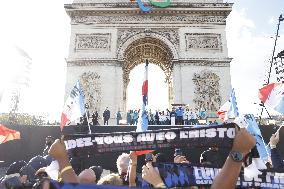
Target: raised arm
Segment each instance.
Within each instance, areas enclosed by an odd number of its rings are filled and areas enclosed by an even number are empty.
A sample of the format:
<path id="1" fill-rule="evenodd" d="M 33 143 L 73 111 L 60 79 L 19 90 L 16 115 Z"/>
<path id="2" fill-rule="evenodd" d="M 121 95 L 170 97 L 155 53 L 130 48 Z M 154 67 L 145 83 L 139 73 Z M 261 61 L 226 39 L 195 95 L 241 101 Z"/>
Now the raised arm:
<path id="1" fill-rule="evenodd" d="M 252 136 L 243 128 L 244 129 L 236 130 L 236 134 L 233 145 L 232 150 L 221 170 L 216 177 L 213 182 L 211 189 L 234 189 L 236 185 L 238 177 L 239 176 L 243 160 L 243 157 L 248 154 L 251 149 L 255 146 L 256 142 L 255 138 Z"/>
<path id="2" fill-rule="evenodd" d="M 129 155 L 130 161 L 128 169 L 129 173 L 129 186 L 131 187 L 135 187 L 136 185 L 136 180 L 137 164 L 137 156 L 135 152 L 133 151 L 131 151 Z"/>
<path id="3" fill-rule="evenodd" d="M 58 161 L 59 167 L 59 174 L 62 179 L 62 181 L 72 183 L 78 183 L 78 179 L 76 174 L 71 165 L 69 161 L 67 152 L 64 144 L 62 140 L 62 143 L 58 138 L 52 145 L 48 153 L 55 159 Z"/>
<path id="4" fill-rule="evenodd" d="M 284 171 L 284 164 L 282 159 L 276 147 L 279 141 L 279 132 L 278 132 L 274 134 L 273 134 L 270 139 L 270 144 L 269 142 L 271 149 L 271 158 L 273 167 L 275 170 Z"/>
<path id="5" fill-rule="evenodd" d="M 146 181 L 154 186 L 154 188 L 166 188 L 166 187 L 160 175 L 159 171 L 152 166 L 152 162 L 147 162 L 142 168 L 142 178 Z"/>

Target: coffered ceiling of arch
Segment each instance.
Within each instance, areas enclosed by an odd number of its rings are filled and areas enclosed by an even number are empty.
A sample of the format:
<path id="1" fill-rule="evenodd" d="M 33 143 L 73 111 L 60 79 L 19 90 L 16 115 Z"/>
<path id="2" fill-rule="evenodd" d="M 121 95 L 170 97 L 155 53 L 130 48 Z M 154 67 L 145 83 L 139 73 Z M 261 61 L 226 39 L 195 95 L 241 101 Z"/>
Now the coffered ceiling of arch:
<path id="1" fill-rule="evenodd" d="M 144 33 L 147 35 L 152 34 L 156 34 L 164 37 L 167 39 L 177 48 L 179 47 L 179 38 L 178 29 L 174 28 L 168 29 L 149 29 L 138 28 L 134 29 L 122 29 L 118 30 L 118 46 L 120 47 L 129 39 L 134 36 Z"/>
<path id="2" fill-rule="evenodd" d="M 123 65 L 123 70 L 125 74 L 129 74 L 129 73 L 133 68 L 139 64 L 144 63 L 147 58 L 151 64 L 152 63 L 158 65 L 165 73 L 168 77 L 171 74 L 173 66 L 172 57 L 173 57 L 171 52 L 169 48 L 159 40 L 154 38 L 143 38 L 135 41 L 129 45 L 125 52 L 125 61 Z"/>

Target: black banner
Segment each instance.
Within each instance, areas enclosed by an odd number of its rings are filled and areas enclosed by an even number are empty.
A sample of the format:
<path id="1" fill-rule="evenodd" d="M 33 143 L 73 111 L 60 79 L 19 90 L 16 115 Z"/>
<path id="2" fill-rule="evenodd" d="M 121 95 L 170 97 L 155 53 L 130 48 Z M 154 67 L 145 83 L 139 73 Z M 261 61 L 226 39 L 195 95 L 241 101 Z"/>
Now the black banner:
<path id="1" fill-rule="evenodd" d="M 216 168 L 199 166 L 193 166 L 189 164 L 160 163 L 156 165 L 159 170 L 162 179 L 167 188 L 171 188 L 175 187 L 182 188 L 189 188 L 189 186 L 209 186 L 213 183 L 213 179 L 216 177 L 220 170 Z M 237 182 L 236 188 L 250 188 L 273 189 L 284 189 L 284 174 L 266 171 L 262 171 L 262 174 L 256 176 L 251 179 L 245 179 L 243 172 L 241 172 Z M 77 184 L 59 183 L 55 181 L 50 181 L 50 189 L 112 189 L 122 189 L 127 187 L 118 186 L 102 185 L 81 184 Z M 148 188 L 149 185 L 145 184 L 144 186 Z"/>
<path id="2" fill-rule="evenodd" d="M 188 164 L 161 163 L 156 165 L 158 168 L 161 176 L 167 188 L 176 187 L 198 186 L 203 185 L 211 185 L 213 182 L 213 180 L 217 175 L 220 169 L 209 167 L 196 166 L 192 166 Z M 239 177 L 237 183 L 237 188 L 247 188 L 251 187 L 270 188 L 278 188 L 276 189 L 284 188 L 284 173 L 279 173 L 264 171 L 262 171 L 262 174 L 254 177 L 250 179 L 246 179 L 242 171 Z"/>
<path id="3" fill-rule="evenodd" d="M 84 134 L 68 135 L 64 137 L 64 140 L 66 148 L 70 153 L 70 155 L 85 156 L 100 153 L 113 152 L 147 150 L 156 150 L 166 148 L 179 148 L 186 147 L 190 148 L 207 147 L 216 146 L 222 148 L 231 148 L 235 134 L 235 124 L 225 124 L 227 125 L 211 126 L 207 126 L 185 127 L 181 128 L 167 129 L 143 132 L 144 133 L 130 132 L 126 132 L 89 134 Z"/>

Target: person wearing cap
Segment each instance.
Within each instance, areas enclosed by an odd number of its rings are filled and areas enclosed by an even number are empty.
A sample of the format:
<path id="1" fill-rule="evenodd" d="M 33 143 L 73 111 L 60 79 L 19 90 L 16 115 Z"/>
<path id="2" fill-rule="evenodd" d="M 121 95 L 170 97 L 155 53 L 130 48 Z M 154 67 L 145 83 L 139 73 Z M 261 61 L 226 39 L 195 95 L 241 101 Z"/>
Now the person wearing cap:
<path id="1" fill-rule="evenodd" d="M 18 162 L 13 162 L 8 168 L 6 172 L 6 176 L 8 175 L 19 174 L 22 167 L 24 167 L 27 163 L 24 161 L 16 161 Z"/>
<path id="2" fill-rule="evenodd" d="M 99 179 L 100 180 L 103 170 L 104 169 L 100 166 L 92 166 L 88 169 L 92 169 L 94 172 L 96 176 L 96 183 Z"/>
<path id="3" fill-rule="evenodd" d="M 33 169 L 38 170 L 43 167 L 49 166 L 48 165 L 47 161 L 44 157 L 37 155 L 39 156 L 36 156 L 30 159 L 30 160 L 27 165 L 30 165 Z"/>

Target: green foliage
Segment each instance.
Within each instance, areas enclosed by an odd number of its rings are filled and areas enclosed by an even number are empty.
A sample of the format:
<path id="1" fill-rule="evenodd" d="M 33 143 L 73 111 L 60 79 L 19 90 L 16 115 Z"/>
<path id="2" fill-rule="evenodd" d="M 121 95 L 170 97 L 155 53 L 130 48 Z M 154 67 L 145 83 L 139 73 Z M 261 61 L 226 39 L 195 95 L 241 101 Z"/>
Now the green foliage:
<path id="1" fill-rule="evenodd" d="M 4 124 L 17 125 L 32 125 L 37 126 L 44 125 L 45 123 L 45 117 L 43 116 L 37 116 L 24 113 L 8 113 L 6 114 L 0 114 L 0 123 Z"/>

